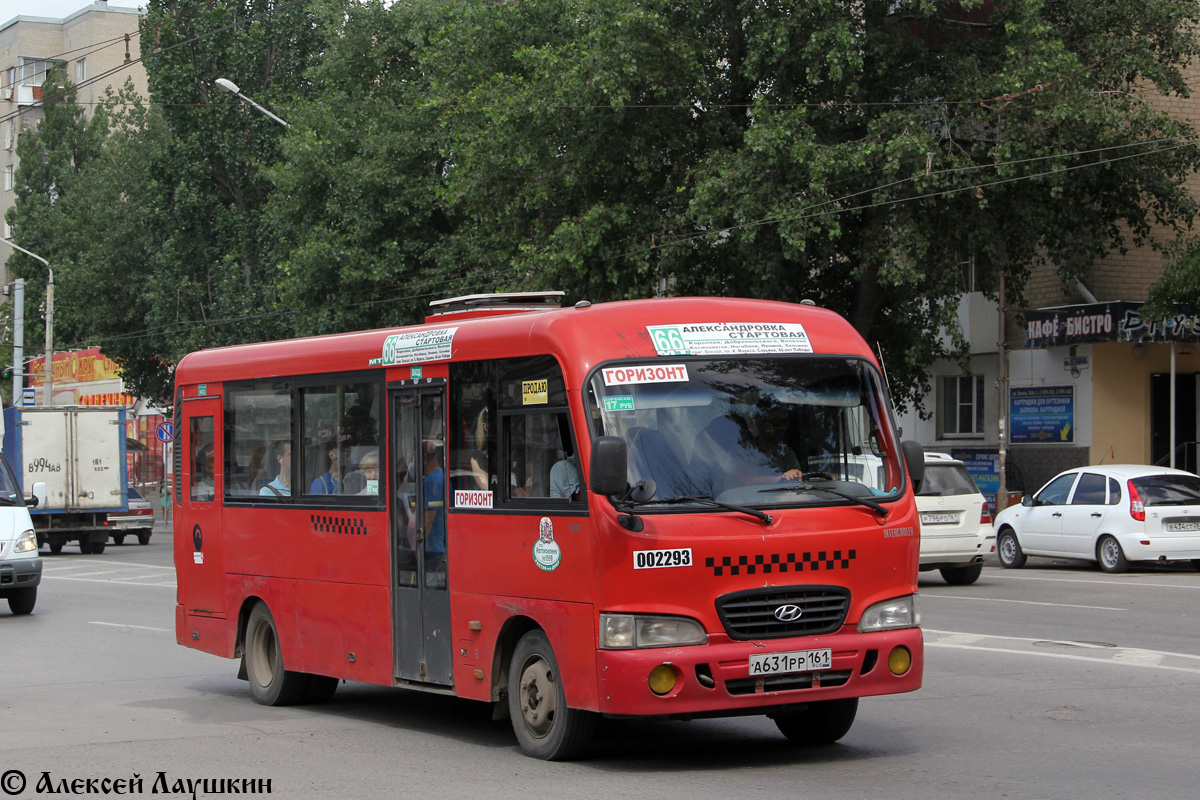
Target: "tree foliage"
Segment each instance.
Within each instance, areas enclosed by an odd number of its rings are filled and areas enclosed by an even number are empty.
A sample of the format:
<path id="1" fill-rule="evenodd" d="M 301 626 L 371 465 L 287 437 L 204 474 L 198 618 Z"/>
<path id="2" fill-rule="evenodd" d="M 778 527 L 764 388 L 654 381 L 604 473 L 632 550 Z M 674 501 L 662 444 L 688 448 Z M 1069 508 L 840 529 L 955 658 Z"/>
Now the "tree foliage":
<path id="1" fill-rule="evenodd" d="M 1155 245 L 1155 225 L 1183 230 L 1197 210 L 1182 181 L 1200 165 L 1192 128 L 1150 102 L 1154 94 L 1187 96 L 1183 67 L 1196 55 L 1200 7 L 1187 0 L 963 0 L 814 0 L 801 4 L 738 0 L 524 0 L 520 3 L 230 0 L 151 0 L 142 28 L 153 103 L 162 111 L 161 139 L 150 124 L 144 146 L 145 256 L 150 299 L 142 329 L 162 332 L 135 360 L 157 355 L 168 364 L 190 349 L 225 342 L 412 322 L 429 297 L 496 289 L 564 289 L 572 299 L 599 300 L 686 293 L 812 300 L 843 313 L 883 353 L 899 403 L 921 396 L 935 358 L 968 354 L 955 320 L 968 271 L 992 292 L 1003 274 L 1015 303 L 1032 269 L 1049 263 L 1067 280 L 1085 277 L 1098 256 L 1132 246 Z M 224 76 L 293 123 L 287 131 L 211 83 Z M 112 265 L 114 278 L 136 261 Z"/>

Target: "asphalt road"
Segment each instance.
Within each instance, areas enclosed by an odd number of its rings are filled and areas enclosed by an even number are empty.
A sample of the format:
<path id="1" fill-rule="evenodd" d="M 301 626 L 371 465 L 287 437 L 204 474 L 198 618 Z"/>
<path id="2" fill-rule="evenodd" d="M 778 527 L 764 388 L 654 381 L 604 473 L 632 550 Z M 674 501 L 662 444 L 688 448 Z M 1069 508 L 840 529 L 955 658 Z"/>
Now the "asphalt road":
<path id="1" fill-rule="evenodd" d="M 45 773 L 63 797 L 63 781 L 101 780 L 141 779 L 141 795 L 190 796 L 169 791 L 189 779 L 270 780 L 271 795 L 283 798 L 669 798 L 955 798 L 1189 798 L 1195 796 L 1195 751 L 1200 739 L 1200 573 L 1190 570 L 1146 570 L 1113 577 L 1086 567 L 1037 560 L 1018 572 L 989 567 L 974 587 L 949 587 L 934 572 L 921 577 L 921 599 L 927 647 L 925 686 L 915 694 L 862 700 L 856 725 L 840 745 L 806 751 L 794 749 L 763 717 L 679 722 L 605 723 L 590 757 L 568 765 L 538 762 L 520 754 L 507 721 L 493 722 L 484 705 L 405 691 L 349 683 L 324 707 L 273 709 L 253 704 L 246 682 L 236 680 L 236 663 L 180 647 L 173 640 L 174 587 L 169 536 L 159 532 L 148 545 L 110 545 L 102 556 L 45 555 L 45 577 L 35 613 L 13 618 L 0 603 L 0 800 L 24 778 L 26 789 L 10 796 L 34 798 Z"/>

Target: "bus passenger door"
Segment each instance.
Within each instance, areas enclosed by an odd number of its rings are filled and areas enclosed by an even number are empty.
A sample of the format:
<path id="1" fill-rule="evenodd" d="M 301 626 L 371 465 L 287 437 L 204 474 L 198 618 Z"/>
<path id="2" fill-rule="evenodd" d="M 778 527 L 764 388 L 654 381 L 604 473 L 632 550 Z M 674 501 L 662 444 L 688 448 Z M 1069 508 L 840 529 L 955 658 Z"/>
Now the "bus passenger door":
<path id="1" fill-rule="evenodd" d="M 450 686 L 453 682 L 446 543 L 447 499 L 444 386 L 426 385 L 391 392 L 392 419 L 390 456 L 391 484 L 393 488 L 392 523 L 394 594 L 393 606 L 395 661 L 395 677 L 403 680 Z"/>
<path id="2" fill-rule="evenodd" d="M 175 478 L 183 482 L 178 491 L 183 505 L 177 513 L 175 544 L 177 568 L 184 572 L 179 581 L 186 589 L 181 594 L 187 613 L 219 616 L 225 613 L 225 583 L 221 518 L 223 443 L 216 433 L 221 414 L 221 399 L 217 397 L 184 398 L 181 431 L 176 432 L 175 447 L 182 448 L 182 475 Z"/>

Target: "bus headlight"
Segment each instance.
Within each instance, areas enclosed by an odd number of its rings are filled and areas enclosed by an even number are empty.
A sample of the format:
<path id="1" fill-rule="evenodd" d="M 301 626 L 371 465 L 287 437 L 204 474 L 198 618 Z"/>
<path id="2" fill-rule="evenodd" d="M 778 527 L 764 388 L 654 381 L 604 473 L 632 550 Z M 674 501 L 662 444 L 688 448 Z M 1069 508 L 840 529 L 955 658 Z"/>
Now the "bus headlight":
<path id="1" fill-rule="evenodd" d="M 647 616 L 616 614 L 600 614 L 600 649 L 633 649 L 706 644 L 707 634 L 696 620 L 681 617 Z"/>
<path id="2" fill-rule="evenodd" d="M 31 529 L 23 532 L 14 544 L 13 553 L 21 553 L 37 551 L 38 547 L 35 531 Z"/>
<path id="3" fill-rule="evenodd" d="M 920 615 L 917 595 L 913 594 L 877 603 L 867 608 L 864 612 L 857 627 L 858 632 L 872 632 L 916 627 L 920 626 Z"/>

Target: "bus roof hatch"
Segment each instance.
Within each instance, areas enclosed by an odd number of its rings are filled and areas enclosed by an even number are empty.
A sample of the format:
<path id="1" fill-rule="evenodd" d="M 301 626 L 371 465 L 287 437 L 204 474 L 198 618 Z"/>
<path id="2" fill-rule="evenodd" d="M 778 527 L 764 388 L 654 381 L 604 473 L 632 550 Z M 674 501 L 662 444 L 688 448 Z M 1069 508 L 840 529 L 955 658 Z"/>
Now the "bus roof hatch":
<path id="1" fill-rule="evenodd" d="M 561 291 L 543 291 L 538 292 L 475 294 L 440 300 L 430 302 L 431 311 L 425 322 L 442 321 L 448 316 L 461 319 L 550 310 L 561 308 L 561 300 L 566 294 Z"/>

